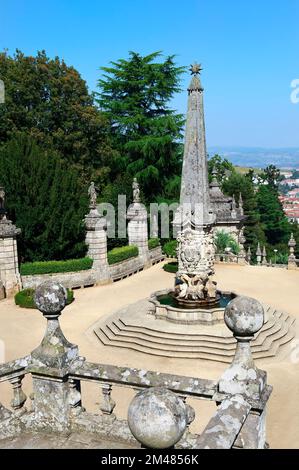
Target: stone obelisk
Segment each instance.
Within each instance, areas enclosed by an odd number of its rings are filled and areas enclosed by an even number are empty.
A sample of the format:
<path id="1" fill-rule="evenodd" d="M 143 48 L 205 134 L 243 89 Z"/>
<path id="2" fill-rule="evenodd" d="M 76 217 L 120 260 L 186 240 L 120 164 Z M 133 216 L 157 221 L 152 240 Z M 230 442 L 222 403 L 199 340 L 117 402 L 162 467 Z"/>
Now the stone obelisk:
<path id="1" fill-rule="evenodd" d="M 216 286 L 211 277 L 214 273 L 214 255 L 215 251 L 212 234 L 212 227 L 216 217 L 211 213 L 208 177 L 208 172 L 203 102 L 203 89 L 200 79 L 201 66 L 195 62 L 190 69 L 192 77 L 188 90 L 188 105 L 186 125 L 180 199 L 180 204 L 174 218 L 174 228 L 177 232 L 178 248 L 178 268 L 175 293 L 178 300 L 198 304 L 216 300 Z"/>

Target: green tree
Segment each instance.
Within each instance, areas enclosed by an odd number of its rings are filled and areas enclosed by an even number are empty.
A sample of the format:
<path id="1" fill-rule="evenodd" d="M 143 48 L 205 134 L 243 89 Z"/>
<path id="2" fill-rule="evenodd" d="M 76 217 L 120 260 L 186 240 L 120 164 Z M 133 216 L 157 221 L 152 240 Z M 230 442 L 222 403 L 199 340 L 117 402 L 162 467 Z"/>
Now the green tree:
<path id="1" fill-rule="evenodd" d="M 88 203 L 86 195 L 86 189 L 83 185 L 78 171 L 64 163 L 53 150 L 45 150 L 37 146 L 31 137 L 20 134 L 0 148 L 0 182 L 5 188 L 7 196 L 7 208 L 9 217 L 23 230 L 18 242 L 20 258 L 24 261 L 56 260 L 80 257 L 85 255 L 86 249 L 84 241 L 84 228 L 82 220 L 88 209 Z"/>
<path id="2" fill-rule="evenodd" d="M 222 184 L 226 178 L 230 176 L 232 174 L 236 173 L 235 169 L 232 163 L 225 158 L 222 158 L 220 155 L 216 154 L 213 157 L 209 158 L 208 163 L 209 180 L 211 181 L 212 177 L 212 175 L 215 171 L 216 177 L 219 183 Z"/>
<path id="3" fill-rule="evenodd" d="M 224 254 L 226 249 L 226 248 L 230 248 L 232 253 L 237 255 L 240 251 L 240 249 L 239 245 L 236 241 L 231 234 L 227 233 L 222 230 L 220 230 L 216 232 L 215 238 L 215 242 L 217 253 Z"/>
<path id="4" fill-rule="evenodd" d="M 279 200 L 277 191 L 270 185 L 261 185 L 258 190 L 257 195 L 257 209 L 259 213 L 260 220 L 263 225 L 264 232 L 266 236 L 267 242 L 271 245 L 284 244 L 286 248 L 290 236 L 291 230 L 290 225 L 285 215 L 281 204 Z"/>
<path id="5" fill-rule="evenodd" d="M 260 176 L 261 180 L 265 182 L 269 185 L 269 187 L 275 190 L 278 188 L 279 184 L 282 180 L 283 179 L 280 173 L 280 171 L 276 166 L 271 164 L 266 167 L 263 171 L 263 172 Z"/>
<path id="6" fill-rule="evenodd" d="M 180 77 L 184 70 L 184 67 L 177 67 L 174 61 L 174 56 L 170 56 L 159 62 L 161 55 L 159 51 L 146 56 L 142 56 L 135 52 L 130 52 L 128 60 L 120 59 L 116 62 L 111 62 L 111 67 L 101 67 L 104 74 L 99 83 L 98 103 L 111 124 L 114 145 L 119 150 L 120 156 L 115 163 L 111 176 L 117 180 L 120 174 L 130 175 L 130 179 L 137 177 L 143 190 L 144 202 L 151 202 L 160 196 L 164 195 L 165 189 L 172 193 L 173 187 L 177 187 L 177 175 L 181 173 L 182 147 L 179 141 L 184 121 L 182 115 L 175 113 L 169 106 L 169 102 L 179 89 Z"/>
<path id="7" fill-rule="evenodd" d="M 254 186 L 251 178 L 234 172 L 228 179 L 223 182 L 222 188 L 225 194 L 231 196 L 235 195 L 237 202 L 241 192 L 243 200 L 244 215 L 246 216 L 244 234 L 246 238 L 246 246 L 250 245 L 253 254 L 255 253 L 258 241 L 263 244 L 266 240 L 265 235 L 260 220 L 260 215 L 257 208 L 257 198 Z"/>
<path id="8" fill-rule="evenodd" d="M 109 126 L 107 121 L 94 104 L 93 96 L 89 93 L 85 82 L 76 70 L 57 57 L 50 59 L 44 51 L 38 52 L 36 56 L 26 56 L 19 50 L 11 57 L 6 53 L 0 53 L 0 78 L 5 82 L 5 104 L 0 106 L 0 143 L 10 140 L 18 130 L 31 136 L 44 148 L 53 147 L 67 162 L 79 167 L 89 174 L 93 172 L 92 177 L 96 177 L 101 181 L 105 182 L 109 174 L 113 153 L 110 146 L 109 137 Z"/>

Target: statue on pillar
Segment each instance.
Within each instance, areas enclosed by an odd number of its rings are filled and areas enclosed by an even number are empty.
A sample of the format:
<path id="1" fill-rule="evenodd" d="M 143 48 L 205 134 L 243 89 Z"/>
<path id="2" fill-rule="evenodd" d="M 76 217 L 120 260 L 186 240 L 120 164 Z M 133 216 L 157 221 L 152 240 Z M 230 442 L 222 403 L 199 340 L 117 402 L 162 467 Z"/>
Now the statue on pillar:
<path id="1" fill-rule="evenodd" d="M 132 189 L 133 187 L 133 203 L 139 203 L 140 201 L 140 189 L 139 184 L 136 177 L 133 180 Z"/>
<path id="2" fill-rule="evenodd" d="M 6 213 L 5 206 L 5 191 L 3 187 L 1 185 L 0 187 L 0 220 L 4 217 Z"/>
<path id="3" fill-rule="evenodd" d="M 90 200 L 90 206 L 89 204 L 90 209 L 96 209 L 97 198 L 98 188 L 96 187 L 94 182 L 91 182 L 89 187 L 88 189 L 88 193 Z"/>

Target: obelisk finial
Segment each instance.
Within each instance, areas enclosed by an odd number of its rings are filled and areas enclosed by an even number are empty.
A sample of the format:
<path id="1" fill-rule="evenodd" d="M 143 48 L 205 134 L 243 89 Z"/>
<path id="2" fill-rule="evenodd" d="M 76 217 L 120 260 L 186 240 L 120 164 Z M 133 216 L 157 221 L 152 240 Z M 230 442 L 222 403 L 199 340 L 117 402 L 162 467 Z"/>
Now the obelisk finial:
<path id="1" fill-rule="evenodd" d="M 199 64 L 196 62 L 194 62 L 190 67 L 189 71 L 190 70 L 192 77 L 188 90 L 189 94 L 194 91 L 203 91 L 203 88 L 201 84 L 200 77 L 200 72 L 203 70 L 201 64 Z"/>
<path id="2" fill-rule="evenodd" d="M 201 65 L 196 62 L 194 62 L 194 63 L 190 65 L 191 76 L 192 75 L 196 75 L 200 74 L 200 73 L 203 69 Z"/>

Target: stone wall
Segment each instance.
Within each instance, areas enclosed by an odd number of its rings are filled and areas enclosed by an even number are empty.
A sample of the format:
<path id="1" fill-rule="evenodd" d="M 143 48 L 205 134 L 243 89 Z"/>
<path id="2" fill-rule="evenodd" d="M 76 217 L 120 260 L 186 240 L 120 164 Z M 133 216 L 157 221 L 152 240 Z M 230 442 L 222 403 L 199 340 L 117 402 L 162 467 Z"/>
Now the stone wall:
<path id="1" fill-rule="evenodd" d="M 110 282 L 119 280 L 142 270 L 149 266 L 149 264 L 144 264 L 139 256 L 109 266 L 109 277 L 106 281 L 98 278 L 98 271 L 93 269 L 75 272 L 37 275 L 27 275 L 21 277 L 23 288 L 35 288 L 40 284 L 48 280 L 50 280 L 61 283 L 68 288 L 75 288 L 86 287 L 98 284 L 105 284 Z M 161 247 L 157 247 L 154 249 L 149 251 L 150 255 L 151 265 L 156 263 L 164 259 L 164 255 L 162 253 Z M 0 287 L 0 300 L 1 298 L 1 285 Z"/>
<path id="2" fill-rule="evenodd" d="M 48 280 L 51 280 L 55 282 L 63 283 L 64 286 L 68 288 L 75 288 L 84 287 L 96 284 L 96 278 L 94 270 L 90 269 L 84 271 L 61 273 L 50 274 L 36 275 L 31 275 L 21 276 L 22 284 L 23 288 L 36 288 L 40 284 Z"/>

